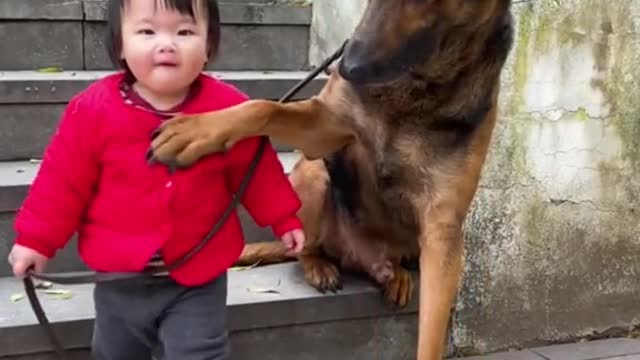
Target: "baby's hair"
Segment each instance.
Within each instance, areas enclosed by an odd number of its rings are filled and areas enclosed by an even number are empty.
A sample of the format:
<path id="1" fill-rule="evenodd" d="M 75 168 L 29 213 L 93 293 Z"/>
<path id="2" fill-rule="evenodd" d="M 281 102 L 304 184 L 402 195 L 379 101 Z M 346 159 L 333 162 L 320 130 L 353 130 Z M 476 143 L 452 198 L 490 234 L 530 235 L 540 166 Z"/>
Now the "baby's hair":
<path id="1" fill-rule="evenodd" d="M 220 23 L 219 10 L 217 0 L 156 0 L 156 7 L 161 2 L 163 6 L 169 9 L 175 10 L 184 15 L 188 15 L 195 19 L 196 7 L 201 5 L 203 13 L 207 15 L 208 25 L 207 37 L 208 47 L 208 54 L 211 60 L 217 53 L 220 40 Z M 116 68 L 123 69 L 129 73 L 130 71 L 125 61 L 119 58 L 122 50 L 122 13 L 125 9 L 128 2 L 133 0 L 109 0 L 107 11 L 108 21 L 108 29 L 106 39 L 106 46 L 111 61 Z"/>

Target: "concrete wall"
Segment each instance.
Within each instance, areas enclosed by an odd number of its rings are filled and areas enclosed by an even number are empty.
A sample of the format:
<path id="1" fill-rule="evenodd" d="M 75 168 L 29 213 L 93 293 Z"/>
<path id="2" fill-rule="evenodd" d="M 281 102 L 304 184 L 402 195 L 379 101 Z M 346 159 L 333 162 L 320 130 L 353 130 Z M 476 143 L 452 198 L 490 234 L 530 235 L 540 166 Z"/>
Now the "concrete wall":
<path id="1" fill-rule="evenodd" d="M 355 27 L 359 19 L 360 15 L 364 10 L 366 4 L 366 0 L 317 0 L 313 2 L 312 15 L 312 23 L 310 31 L 309 64 L 312 66 L 318 66 L 326 58 L 339 48 Z"/>
<path id="2" fill-rule="evenodd" d="M 523 346 L 542 341 L 560 341 L 639 323 L 640 265 L 640 0 L 538 0 L 514 5 L 517 24 L 516 44 L 503 74 L 500 119 L 478 194 L 468 219 L 466 239 L 466 275 L 455 315 L 455 345 L 467 351 L 490 351 L 502 348 Z M 361 11 L 355 4 L 363 1 L 322 0 L 315 2 L 312 34 L 322 40 L 312 39 L 312 63 L 327 55 L 347 37 Z M 330 29 L 324 39 L 321 32 Z"/>

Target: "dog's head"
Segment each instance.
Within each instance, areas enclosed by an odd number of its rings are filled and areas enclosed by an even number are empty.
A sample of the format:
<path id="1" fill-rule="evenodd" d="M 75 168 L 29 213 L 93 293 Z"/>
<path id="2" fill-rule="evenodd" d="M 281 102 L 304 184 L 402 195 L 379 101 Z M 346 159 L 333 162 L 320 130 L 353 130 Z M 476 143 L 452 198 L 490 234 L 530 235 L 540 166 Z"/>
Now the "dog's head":
<path id="1" fill-rule="evenodd" d="M 511 0 L 369 0 L 364 14 L 346 46 L 339 67 L 340 76 L 357 85 L 388 83 L 406 73 L 411 66 L 425 63 L 438 50 L 443 37 L 453 32 L 469 33 L 482 30 L 483 27 L 492 26 L 496 18 L 508 10 Z"/>

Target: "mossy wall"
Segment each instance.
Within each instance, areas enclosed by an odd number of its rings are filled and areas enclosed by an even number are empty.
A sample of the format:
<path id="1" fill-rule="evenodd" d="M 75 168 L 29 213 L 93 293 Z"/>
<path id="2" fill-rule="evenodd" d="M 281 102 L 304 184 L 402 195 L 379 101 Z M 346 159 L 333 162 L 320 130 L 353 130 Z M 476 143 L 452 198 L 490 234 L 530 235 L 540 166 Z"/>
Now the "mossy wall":
<path id="1" fill-rule="evenodd" d="M 466 271 L 454 319 L 454 344 L 465 351 L 482 352 L 574 338 L 619 327 L 624 328 L 640 322 L 640 158 L 640 0 L 533 0 L 513 5 L 517 31 L 515 45 L 503 73 L 499 123 L 477 195 L 466 225 Z M 322 45 L 328 50 L 311 52 L 321 59 L 340 44 L 339 28 L 345 38 L 352 29 L 352 22 L 335 21 L 331 37 Z M 316 13 L 313 18 L 326 20 L 335 18 Z M 341 1 L 323 0 L 340 7 Z M 359 12 L 352 12 L 352 17 L 359 18 Z"/>
<path id="2" fill-rule="evenodd" d="M 486 351 L 547 341 L 562 341 L 640 322 L 640 280 L 640 115 L 640 0 L 535 0 L 514 5 L 517 22 L 516 43 L 503 75 L 500 120 L 475 204 L 469 215 L 466 240 L 467 266 L 455 320 L 456 346 L 479 351 Z"/>

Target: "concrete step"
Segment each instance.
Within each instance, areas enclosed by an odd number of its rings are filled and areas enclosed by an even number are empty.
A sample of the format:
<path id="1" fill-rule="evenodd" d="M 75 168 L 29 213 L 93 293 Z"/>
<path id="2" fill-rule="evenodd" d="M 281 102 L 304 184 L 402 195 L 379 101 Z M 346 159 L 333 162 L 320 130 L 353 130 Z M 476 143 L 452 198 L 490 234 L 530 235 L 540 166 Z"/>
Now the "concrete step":
<path id="1" fill-rule="evenodd" d="M 220 0 L 219 3 L 222 4 L 226 3 L 233 4 L 283 4 L 301 6 L 309 6 L 312 4 L 312 0 Z"/>
<path id="2" fill-rule="evenodd" d="M 105 0 L 23 0 L 21 1 L 0 1 L 0 33 L 5 34 L 0 45 L 0 54 L 12 54 L 0 57 L 0 70 L 32 70 L 45 67 L 60 67 L 70 70 L 103 70 L 112 68 L 108 60 L 103 41 L 106 29 L 105 16 Z M 208 65 L 208 69 L 223 70 L 298 70 L 306 68 L 308 61 L 309 27 L 311 19 L 311 7 L 274 3 L 227 2 L 219 4 L 222 22 L 220 56 Z"/>
<path id="3" fill-rule="evenodd" d="M 338 360 L 391 359 L 397 360 L 414 359 L 417 334 L 417 307 L 418 293 L 414 291 L 413 300 L 406 308 L 399 310 L 386 306 L 378 289 L 367 279 L 344 273 L 344 288 L 336 294 L 321 294 L 306 284 L 299 263 L 287 263 L 256 268 L 243 271 L 230 271 L 228 287 L 229 325 L 234 360 L 299 360 L 334 359 Z M 4 305 L 0 307 L 0 359 L 55 359 L 50 346 L 38 325 L 26 298 L 14 303 L 10 301 L 11 294 L 23 294 L 22 284 L 11 278 L 0 278 L 0 300 Z M 87 359 L 94 315 L 91 285 L 74 286 L 56 286 L 56 288 L 70 290 L 74 296 L 67 300 L 55 300 L 44 294 L 39 295 L 45 310 L 64 346 L 74 350 L 75 359 Z M 265 288 L 277 293 L 260 293 L 250 291 L 256 288 Z"/>
<path id="4" fill-rule="evenodd" d="M 92 82 L 112 72 L 110 71 L 65 71 L 57 73 L 46 73 L 34 71 L 0 71 L 0 161 L 15 160 L 25 160 L 41 156 L 43 150 L 58 122 L 64 106 L 73 95 L 85 88 Z M 278 99 L 309 73 L 302 71 L 225 71 L 210 73 L 233 84 L 253 98 Z M 326 76 L 322 74 L 302 89 L 295 99 L 306 98 L 317 93 L 326 80 Z M 286 146 L 275 144 L 280 151 L 290 150 Z"/>
<path id="5" fill-rule="evenodd" d="M 38 170 L 40 165 L 39 160 L 30 161 L 0 162 L 0 213 L 15 211 L 20 205 L 24 199 L 24 197 Z M 295 164 L 301 156 L 298 152 L 279 152 L 278 157 L 286 173 L 290 172 Z"/>
<path id="6" fill-rule="evenodd" d="M 252 3 L 265 4 L 271 3 L 274 1 L 270 0 L 225 0 L 218 2 L 221 4 L 225 3 L 234 4 L 248 4 Z"/>
<path id="7" fill-rule="evenodd" d="M 0 162 L 0 264 L 2 259 L 6 259 L 15 238 L 15 232 L 13 228 L 15 212 L 20 206 L 37 171 L 39 164 L 35 162 L 23 161 L 25 162 Z M 51 271 L 75 271 L 87 269 L 77 254 L 76 238 L 75 234 L 69 243 L 54 259 L 50 265 Z M 238 210 L 244 233 L 246 242 L 256 242 L 276 239 L 270 228 L 263 228 L 257 225 L 241 205 Z M 287 173 L 291 171 L 293 166 L 300 156 L 296 152 L 279 153 L 279 157 Z M 0 266 L 0 276 L 10 276 L 9 268 L 1 265 Z"/>

